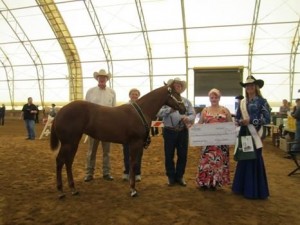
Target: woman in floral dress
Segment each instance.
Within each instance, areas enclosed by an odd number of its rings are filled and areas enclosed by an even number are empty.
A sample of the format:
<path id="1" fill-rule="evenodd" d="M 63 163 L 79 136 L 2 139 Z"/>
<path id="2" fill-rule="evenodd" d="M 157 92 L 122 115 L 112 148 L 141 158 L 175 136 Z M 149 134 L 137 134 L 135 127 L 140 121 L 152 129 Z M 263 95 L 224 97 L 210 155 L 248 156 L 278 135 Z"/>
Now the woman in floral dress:
<path id="1" fill-rule="evenodd" d="M 200 158 L 198 167 L 198 171 L 196 179 L 196 183 L 201 190 L 208 190 L 206 189 L 214 190 L 218 187 L 222 187 L 230 182 L 229 171 L 229 145 L 220 145 L 218 146 L 207 146 L 203 147 Z M 199 122 L 200 124 L 207 123 L 213 123 L 232 122 L 231 112 L 225 107 L 219 105 L 221 94 L 219 90 L 214 88 L 215 89 L 210 90 L 208 94 L 211 106 L 204 108 L 201 114 Z"/>

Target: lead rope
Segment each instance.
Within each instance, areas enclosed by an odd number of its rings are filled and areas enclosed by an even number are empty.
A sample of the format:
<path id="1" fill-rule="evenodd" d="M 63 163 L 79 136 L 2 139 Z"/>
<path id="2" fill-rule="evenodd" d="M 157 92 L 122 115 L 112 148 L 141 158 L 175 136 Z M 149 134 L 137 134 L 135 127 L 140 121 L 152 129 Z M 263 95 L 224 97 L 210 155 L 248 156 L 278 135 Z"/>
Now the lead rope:
<path id="1" fill-rule="evenodd" d="M 150 129 L 146 121 L 143 113 L 139 106 L 134 102 L 131 103 L 131 104 L 135 109 L 138 113 L 139 116 L 142 121 L 146 131 L 147 136 L 145 137 L 143 146 L 145 150 L 146 149 L 149 147 L 149 146 L 151 142 L 151 138 L 149 133 L 150 131 Z"/>

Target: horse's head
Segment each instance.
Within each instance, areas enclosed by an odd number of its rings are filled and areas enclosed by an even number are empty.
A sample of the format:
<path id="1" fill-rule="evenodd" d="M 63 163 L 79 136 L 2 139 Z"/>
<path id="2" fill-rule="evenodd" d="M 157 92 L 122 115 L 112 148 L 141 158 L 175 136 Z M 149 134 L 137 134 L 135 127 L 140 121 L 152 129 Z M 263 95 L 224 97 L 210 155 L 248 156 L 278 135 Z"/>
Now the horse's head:
<path id="1" fill-rule="evenodd" d="M 180 93 L 176 92 L 175 88 L 173 87 L 173 83 L 168 85 L 166 84 L 169 95 L 169 98 L 168 98 L 166 103 L 165 104 L 176 110 L 178 110 L 180 114 L 185 114 L 186 110 L 186 108 L 182 99 L 180 95 Z"/>

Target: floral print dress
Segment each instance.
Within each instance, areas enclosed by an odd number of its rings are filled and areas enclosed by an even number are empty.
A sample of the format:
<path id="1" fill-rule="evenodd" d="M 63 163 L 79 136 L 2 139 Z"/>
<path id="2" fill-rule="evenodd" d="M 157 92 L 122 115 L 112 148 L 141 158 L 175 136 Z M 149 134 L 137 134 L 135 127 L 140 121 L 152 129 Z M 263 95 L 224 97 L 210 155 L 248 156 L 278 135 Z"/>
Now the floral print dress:
<path id="1" fill-rule="evenodd" d="M 229 170 L 229 145 L 220 145 L 218 146 L 207 146 L 203 147 L 200 158 L 198 168 L 198 172 L 196 177 L 196 181 L 197 185 L 201 188 L 210 188 L 214 189 L 217 187 L 221 187 L 226 184 L 230 183 Z M 223 106 L 217 113 L 213 113 L 209 112 L 208 108 L 206 108 L 202 111 L 204 118 L 203 123 L 216 123 L 227 122 L 227 117 L 225 108 Z"/>

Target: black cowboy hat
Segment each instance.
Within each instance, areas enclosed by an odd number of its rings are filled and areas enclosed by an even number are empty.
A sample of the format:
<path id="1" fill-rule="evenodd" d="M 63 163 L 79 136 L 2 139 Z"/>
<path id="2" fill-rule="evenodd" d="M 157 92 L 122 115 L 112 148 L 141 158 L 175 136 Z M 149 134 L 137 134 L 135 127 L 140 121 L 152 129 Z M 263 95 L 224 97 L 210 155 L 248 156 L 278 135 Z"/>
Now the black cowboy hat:
<path id="1" fill-rule="evenodd" d="M 234 98 L 240 100 L 244 99 L 244 96 L 243 95 L 239 95 Z"/>
<path id="2" fill-rule="evenodd" d="M 259 88 L 262 88 L 264 85 L 264 81 L 260 79 L 256 80 L 258 79 L 256 79 L 252 76 L 248 76 L 245 82 L 243 83 L 244 82 L 240 82 L 240 84 L 243 88 L 244 87 L 248 84 L 252 84 L 253 83 L 259 86 Z"/>

